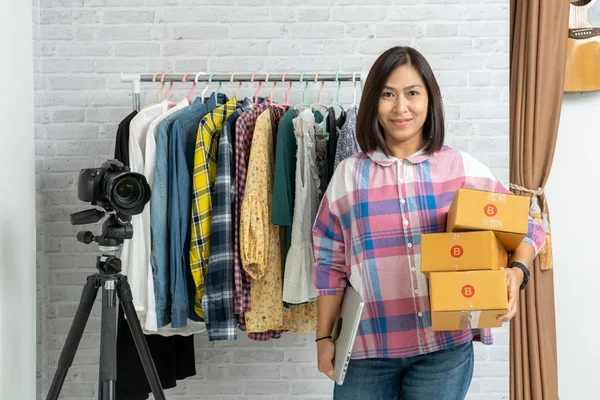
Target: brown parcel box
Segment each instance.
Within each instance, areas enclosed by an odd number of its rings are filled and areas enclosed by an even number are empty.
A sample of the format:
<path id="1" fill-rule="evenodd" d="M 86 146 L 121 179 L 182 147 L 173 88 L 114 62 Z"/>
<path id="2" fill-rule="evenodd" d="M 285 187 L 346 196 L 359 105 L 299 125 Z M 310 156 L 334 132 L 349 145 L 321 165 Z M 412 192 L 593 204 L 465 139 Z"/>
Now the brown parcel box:
<path id="1" fill-rule="evenodd" d="M 456 193 L 448 212 L 446 228 L 447 232 L 487 230 L 494 231 L 501 242 L 508 252 L 513 252 L 523 240 L 528 231 L 528 220 L 530 199 L 522 196 L 461 188 Z"/>
<path id="2" fill-rule="evenodd" d="M 508 256 L 507 252 L 492 231 L 475 231 L 471 232 L 421 234 L 421 271 L 427 276 L 432 272 L 466 271 L 471 270 L 496 270 L 507 267 L 508 261 Z"/>
<path id="3" fill-rule="evenodd" d="M 442 272 L 432 272 L 429 279 L 430 287 L 430 301 L 433 330 L 458 330 L 476 328 L 489 328 L 503 326 L 496 320 L 498 316 L 506 314 L 508 310 L 506 275 L 505 270 L 492 271 Z"/>

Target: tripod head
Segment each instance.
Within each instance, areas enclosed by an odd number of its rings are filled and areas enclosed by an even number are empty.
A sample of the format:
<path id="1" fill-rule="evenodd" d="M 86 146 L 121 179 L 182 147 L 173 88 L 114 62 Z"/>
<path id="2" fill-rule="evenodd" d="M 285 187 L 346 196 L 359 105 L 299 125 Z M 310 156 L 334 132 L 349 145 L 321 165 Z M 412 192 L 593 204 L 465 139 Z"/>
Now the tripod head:
<path id="1" fill-rule="evenodd" d="M 93 242 L 97 242 L 102 250 L 113 251 L 117 251 L 125 239 L 131 239 L 133 235 L 133 230 L 131 222 L 131 215 L 126 215 L 119 212 L 109 213 L 109 215 L 102 227 L 102 234 L 98 236 L 89 231 L 82 231 L 77 234 L 77 240 L 88 245 Z M 105 212 L 97 209 L 89 209 L 71 215 L 71 223 L 74 225 L 79 225 L 95 223 L 104 218 L 106 214 Z"/>
<path id="2" fill-rule="evenodd" d="M 77 233 L 77 240 L 82 243 L 88 244 L 95 242 L 99 244 L 99 249 L 103 254 L 98 259 L 97 265 L 99 270 L 106 273 L 119 273 L 121 270 L 121 260 L 116 256 L 121 244 L 127 239 L 131 239 L 133 235 L 133 228 L 131 222 L 131 216 L 117 212 L 109 214 L 108 218 L 103 223 L 101 235 L 96 236 L 90 231 L 81 231 Z M 106 216 L 106 212 L 96 209 L 89 209 L 71 215 L 71 224 L 78 225 L 96 223 Z"/>

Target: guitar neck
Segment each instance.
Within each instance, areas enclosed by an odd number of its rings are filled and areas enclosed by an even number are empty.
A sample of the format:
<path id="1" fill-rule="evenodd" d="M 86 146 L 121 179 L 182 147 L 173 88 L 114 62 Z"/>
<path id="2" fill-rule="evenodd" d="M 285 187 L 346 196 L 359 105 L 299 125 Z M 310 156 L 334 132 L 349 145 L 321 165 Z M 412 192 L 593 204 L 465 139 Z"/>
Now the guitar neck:
<path id="1" fill-rule="evenodd" d="M 592 28 L 583 28 L 569 29 L 569 32 L 568 37 L 571 39 L 586 39 L 594 37 L 600 35 L 600 28 L 594 27 Z"/>

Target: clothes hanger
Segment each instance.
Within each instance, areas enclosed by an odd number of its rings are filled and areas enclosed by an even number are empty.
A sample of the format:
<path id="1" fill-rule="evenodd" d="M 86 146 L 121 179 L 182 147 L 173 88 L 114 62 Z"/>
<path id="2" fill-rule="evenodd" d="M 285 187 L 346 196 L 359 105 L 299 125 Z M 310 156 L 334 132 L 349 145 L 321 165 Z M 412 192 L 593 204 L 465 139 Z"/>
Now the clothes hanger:
<path id="1" fill-rule="evenodd" d="M 171 73 L 165 72 L 164 72 L 161 77 L 161 86 L 157 94 L 157 103 L 160 103 L 160 95 L 165 85 L 164 78 Z M 169 102 L 167 97 L 173 86 L 173 82 L 171 80 L 169 89 L 167 92 L 165 97 L 165 101 L 167 101 L 167 105 L 168 107 L 172 107 L 176 105 L 175 103 L 171 102 Z"/>
<path id="2" fill-rule="evenodd" d="M 336 72 L 336 78 L 337 86 L 336 101 L 333 105 L 333 107 L 337 106 L 339 107 L 341 111 L 340 115 L 343 115 L 345 111 L 342 105 L 340 104 L 339 99 L 340 92 L 341 86 L 341 81 L 339 81 L 339 72 Z"/>
<path id="3" fill-rule="evenodd" d="M 289 81 L 289 85 L 287 90 L 286 93 L 285 101 L 286 102 L 277 104 L 278 106 L 287 107 L 293 107 L 293 105 L 289 103 L 289 95 L 292 88 L 292 81 Z M 288 72 L 284 72 L 282 76 L 282 83 L 286 82 L 285 81 L 286 76 L 290 73 Z"/>
<path id="4" fill-rule="evenodd" d="M 274 85 L 269 94 L 269 99 L 274 107 L 276 107 L 282 110 L 282 111 L 286 111 L 285 107 L 282 106 L 273 102 L 272 96 L 274 91 L 275 91 L 277 85 L 277 81 L 274 81 Z M 267 73 L 267 75 L 265 81 L 267 83 L 269 82 L 269 78 L 271 74 L 272 73 Z"/>
<path id="5" fill-rule="evenodd" d="M 205 95 L 212 81 L 213 76 L 217 73 L 211 73 L 208 80 L 207 84 L 201 95 L 201 96 L 204 103 Z M 222 83 L 223 82 L 219 82 L 219 85 L 217 89 L 214 94 L 215 94 L 215 98 L 216 106 L 220 106 L 219 105 L 217 101 L 217 96 L 221 87 Z"/>
<path id="6" fill-rule="evenodd" d="M 255 93 L 254 98 L 254 104 L 258 104 L 258 94 L 262 86 L 262 82 L 263 81 L 259 82 L 259 85 Z M 257 72 L 256 72 L 252 74 L 251 78 L 251 82 L 254 82 L 255 76 L 259 73 Z"/>
<path id="7" fill-rule="evenodd" d="M 161 72 L 158 72 L 154 74 L 152 79 L 152 83 L 156 83 L 156 79 L 160 73 Z M 144 109 L 151 106 L 153 104 L 147 104 L 141 107 L 143 108 L 140 109 Z"/>
<path id="8" fill-rule="evenodd" d="M 356 72 L 353 72 L 353 76 L 352 80 L 353 84 L 353 100 L 352 107 L 357 107 L 357 101 L 356 103 L 357 98 L 356 89 Z"/>
<path id="9" fill-rule="evenodd" d="M 318 96 L 317 103 L 314 103 L 310 105 L 310 109 L 314 112 L 314 107 L 319 106 L 320 106 L 326 109 L 323 119 L 320 123 L 317 123 L 317 125 L 321 126 L 325 139 L 328 140 L 329 138 L 329 132 L 325 129 L 329 111 L 329 107 L 321 103 L 321 93 L 324 87 L 324 81 L 321 81 L 321 86 L 318 92 Z M 314 82 L 316 83 L 320 74 L 320 72 L 315 74 Z"/>
<path id="10" fill-rule="evenodd" d="M 196 84 L 194 83 L 191 89 L 188 93 L 187 97 L 188 101 L 188 104 L 192 104 L 191 95 L 196 86 Z M 182 79 L 182 83 L 185 83 L 188 76 L 192 74 L 190 72 L 186 72 L 183 77 Z"/>
<path id="11" fill-rule="evenodd" d="M 214 93 L 215 99 L 215 103 L 217 107 L 221 105 L 218 102 L 218 96 L 219 94 L 223 83 L 220 80 L 218 83 L 218 86 Z M 212 73 L 209 78 L 212 80 L 212 77 L 217 73 Z"/>
<path id="12" fill-rule="evenodd" d="M 242 82 L 240 81 L 237 89 L 234 95 L 235 100 L 236 98 L 236 102 L 237 102 L 239 98 L 238 94 L 240 90 L 242 87 Z M 231 74 L 230 79 L 230 83 L 231 83 L 235 82 L 233 80 L 235 76 L 237 73 L 235 72 Z"/>
<path id="13" fill-rule="evenodd" d="M 195 89 L 198 82 L 198 79 L 200 75 L 205 75 L 207 74 L 203 72 L 199 72 L 195 75 L 194 82 L 194 83 L 192 88 L 188 94 L 189 97 L 191 95 L 193 90 Z M 202 97 L 202 102 L 204 102 L 204 100 Z"/>
<path id="14" fill-rule="evenodd" d="M 318 96 L 317 103 L 312 103 L 310 106 L 311 110 L 315 111 L 313 107 L 320 106 L 328 110 L 329 108 L 328 106 L 321 103 L 321 93 L 324 87 L 324 81 L 321 81 L 321 86 L 318 92 Z M 318 77 L 320 74 L 320 72 L 315 74 L 314 83 L 317 83 Z"/>
<path id="15" fill-rule="evenodd" d="M 307 82 L 306 80 L 305 85 L 303 92 L 303 102 L 295 105 L 294 106 L 294 107 L 298 113 L 299 111 L 299 107 L 301 107 L 303 106 L 308 108 L 311 105 L 306 102 L 306 93 L 308 86 L 308 80 Z M 302 72 L 301 75 L 300 79 L 300 83 L 302 83 L 303 82 L 304 72 Z"/>

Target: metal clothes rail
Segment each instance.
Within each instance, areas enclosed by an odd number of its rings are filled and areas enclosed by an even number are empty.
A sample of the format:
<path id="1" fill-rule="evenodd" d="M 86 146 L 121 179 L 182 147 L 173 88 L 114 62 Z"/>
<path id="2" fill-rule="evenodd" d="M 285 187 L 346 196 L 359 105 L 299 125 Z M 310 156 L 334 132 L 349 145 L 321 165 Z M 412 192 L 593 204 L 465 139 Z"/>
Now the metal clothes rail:
<path id="1" fill-rule="evenodd" d="M 184 82 L 188 83 L 193 82 L 288 82 L 361 82 L 362 78 L 361 74 L 356 72 L 352 73 L 302 73 L 298 72 L 290 73 L 213 73 L 202 72 L 198 73 L 173 73 L 141 74 L 121 73 L 121 82 L 130 82 L 132 86 L 132 99 L 134 109 L 139 110 L 141 106 L 140 101 L 141 82 Z"/>

